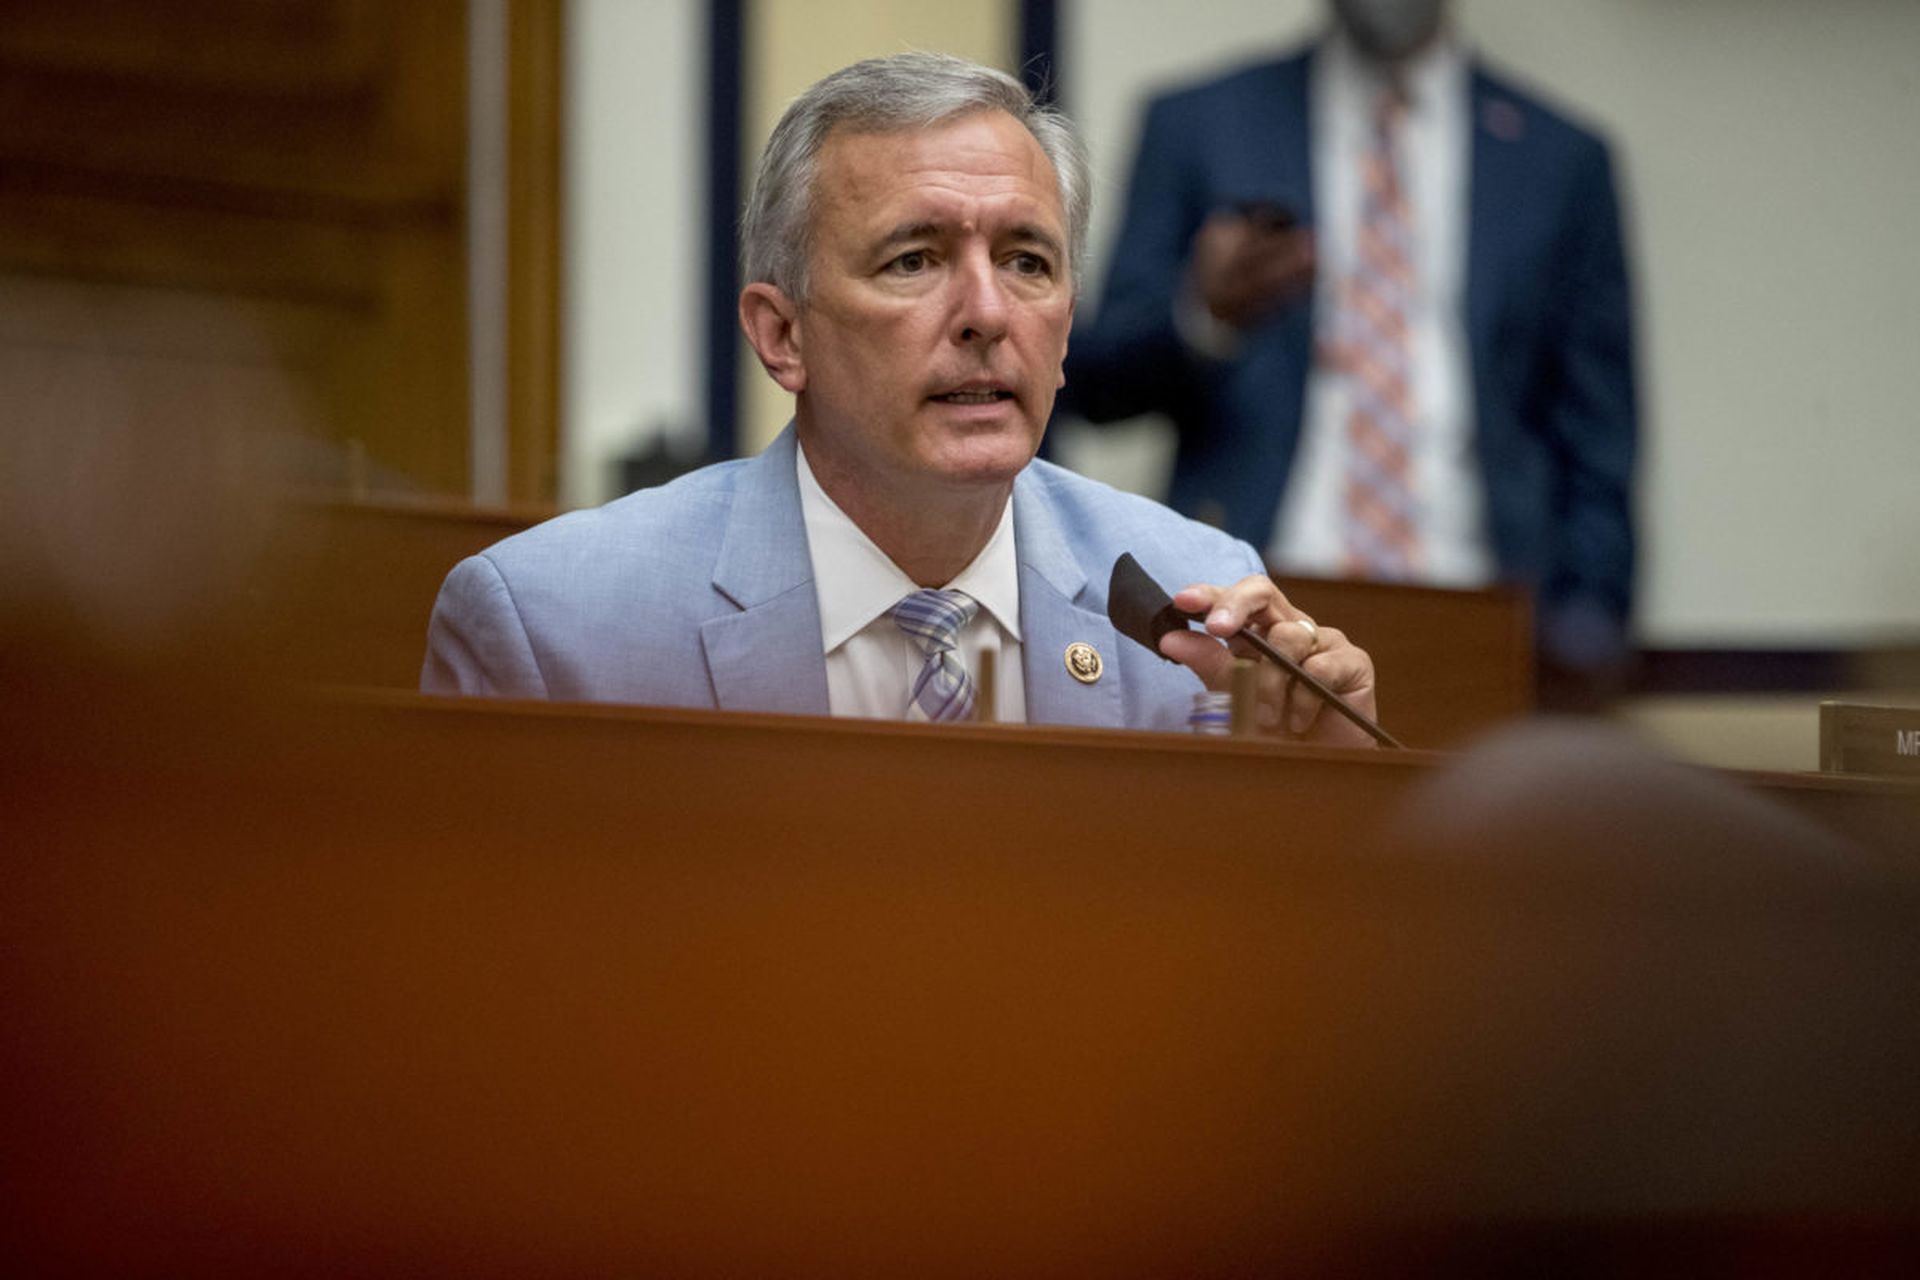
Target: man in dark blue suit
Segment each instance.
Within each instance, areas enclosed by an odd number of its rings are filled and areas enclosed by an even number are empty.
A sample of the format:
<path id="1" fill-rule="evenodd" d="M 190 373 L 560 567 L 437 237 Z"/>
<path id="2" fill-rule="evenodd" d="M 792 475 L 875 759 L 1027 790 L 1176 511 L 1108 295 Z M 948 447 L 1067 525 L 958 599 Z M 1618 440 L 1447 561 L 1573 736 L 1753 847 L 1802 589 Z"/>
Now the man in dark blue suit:
<path id="1" fill-rule="evenodd" d="M 1619 210 L 1606 144 L 1468 57 L 1446 25 L 1444 0 L 1332 0 L 1333 30 L 1309 50 L 1155 99 L 1148 109 L 1124 219 L 1097 314 L 1073 333 L 1063 405 L 1096 423 L 1161 411 L 1179 430 L 1170 502 L 1261 547 L 1281 570 L 1466 586 L 1511 580 L 1535 590 L 1542 660 L 1549 671 L 1616 672 L 1626 653 L 1635 561 L 1631 492 L 1637 436 L 1628 286 Z"/>

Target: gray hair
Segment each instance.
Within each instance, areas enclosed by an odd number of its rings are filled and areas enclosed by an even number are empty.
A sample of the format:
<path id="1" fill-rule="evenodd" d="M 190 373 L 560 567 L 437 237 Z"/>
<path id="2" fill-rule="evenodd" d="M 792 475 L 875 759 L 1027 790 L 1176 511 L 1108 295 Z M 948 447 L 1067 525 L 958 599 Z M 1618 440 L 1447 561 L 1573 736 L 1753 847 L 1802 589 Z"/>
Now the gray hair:
<path id="1" fill-rule="evenodd" d="M 1040 103 L 1015 77 L 950 55 L 910 52 L 857 62 L 818 81 L 790 105 L 774 129 L 762 155 L 740 229 L 745 280 L 770 283 L 798 302 L 806 295 L 817 156 L 830 134 L 839 127 L 874 134 L 929 127 L 974 111 L 1004 111 L 1027 128 L 1051 163 L 1068 223 L 1068 265 L 1076 289 L 1080 279 L 1090 200 L 1090 178 L 1086 151 L 1070 121 L 1057 109 Z"/>

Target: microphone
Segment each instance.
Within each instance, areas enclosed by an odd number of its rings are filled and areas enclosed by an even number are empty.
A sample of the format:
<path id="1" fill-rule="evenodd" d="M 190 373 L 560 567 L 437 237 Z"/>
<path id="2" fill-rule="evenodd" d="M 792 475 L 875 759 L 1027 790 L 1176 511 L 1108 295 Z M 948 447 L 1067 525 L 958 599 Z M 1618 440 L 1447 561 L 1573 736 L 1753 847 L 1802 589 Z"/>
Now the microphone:
<path id="1" fill-rule="evenodd" d="M 1108 617 L 1119 632 L 1170 662 L 1159 648 L 1159 639 L 1170 631 L 1187 630 L 1189 623 L 1205 615 L 1182 611 L 1129 553 L 1122 553 L 1114 565 L 1109 584 Z M 1260 636 L 1244 628 L 1238 636 L 1383 746 L 1404 749 L 1404 745 Z"/>

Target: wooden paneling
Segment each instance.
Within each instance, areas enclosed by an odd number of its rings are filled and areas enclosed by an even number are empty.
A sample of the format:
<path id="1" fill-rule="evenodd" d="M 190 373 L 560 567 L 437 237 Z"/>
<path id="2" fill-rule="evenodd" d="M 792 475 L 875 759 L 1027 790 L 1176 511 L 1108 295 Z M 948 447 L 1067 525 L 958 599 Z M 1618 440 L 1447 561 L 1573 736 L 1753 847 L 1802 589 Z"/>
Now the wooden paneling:
<path id="1" fill-rule="evenodd" d="M 58 72 L 138 79 L 192 87 L 255 87 L 275 93 L 318 94 L 370 82 L 383 47 L 380 0 L 165 0 L 8 0 L 5 23 L 0 25 L 0 58 Z"/>
<path id="2" fill-rule="evenodd" d="M 1379 721 L 1408 745 L 1430 748 L 1450 746 L 1471 733 L 1532 712 L 1535 707 L 1535 673 L 1530 597 L 1515 588 L 1460 590 L 1283 575 L 1274 575 L 1290 599 L 1323 626 L 1337 627 L 1370 653 L 1380 678 Z"/>
<path id="3" fill-rule="evenodd" d="M 131 336 L 163 334 L 172 355 L 196 362 L 204 379 L 246 381 L 254 370 L 233 365 L 219 344 L 196 350 L 194 339 L 215 313 L 218 328 L 303 329 L 323 354 L 278 368 L 303 408 L 297 420 L 240 402 L 227 428 L 300 434 L 305 455 L 333 454 L 336 481 L 353 455 L 386 487 L 430 493 L 463 494 L 468 486 L 466 223 L 467 86 L 464 0 L 179 0 L 10 0 L 0 27 L 0 318 L 7 344 L 32 360 L 77 343 L 92 352 L 91 378 L 118 379 L 154 351 Z M 556 0 L 525 0 L 512 8 L 516 43 L 510 109 L 519 187 L 511 215 L 516 343 L 511 355 L 513 493 L 530 499 L 552 495 L 556 243 L 552 188 L 558 145 L 560 7 Z M 73 313 L 111 315 L 100 328 L 75 334 Z M 77 385 L 41 391 L 79 401 L 87 392 Z M 137 417 L 124 424 L 137 432 L 163 429 Z"/>
<path id="4" fill-rule="evenodd" d="M 507 497 L 515 503 L 553 503 L 558 497 L 562 186 L 564 0 L 515 0 L 509 8 L 507 374 L 509 431 Z"/>
<path id="5" fill-rule="evenodd" d="M 513 509 L 485 510 L 455 502 L 393 499 L 359 502 L 312 496 L 278 503 L 253 582 L 245 595 L 254 641 L 245 649 L 268 671 L 306 681 L 402 689 L 416 688 L 425 651 L 427 623 L 437 591 L 447 572 L 460 560 L 536 522 L 545 512 Z"/>

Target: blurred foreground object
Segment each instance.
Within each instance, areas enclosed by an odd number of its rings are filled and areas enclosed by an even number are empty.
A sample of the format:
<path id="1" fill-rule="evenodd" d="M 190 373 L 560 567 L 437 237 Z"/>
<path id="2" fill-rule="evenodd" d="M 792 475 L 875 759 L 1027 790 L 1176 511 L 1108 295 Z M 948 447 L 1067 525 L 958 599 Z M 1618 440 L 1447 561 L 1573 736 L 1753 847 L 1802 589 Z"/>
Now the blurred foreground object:
<path id="1" fill-rule="evenodd" d="M 238 405 L 190 367 L 162 359 L 135 361 L 91 351 L 0 350 L 0 395 L 8 409 L 8 426 L 0 436 L 0 649 L 13 663 L 93 669 L 198 666 L 210 674 L 231 675 L 242 587 L 267 530 L 270 438 L 250 430 Z"/>
<path id="2" fill-rule="evenodd" d="M 8 1012 L 0 1123 L 9 1137 L 0 1249 L 10 1274 L 916 1275 L 1385 1274 L 1882 1274 L 1916 1260 L 1920 1214 L 1920 908 L 1910 847 L 1920 792 L 1882 783 L 1677 773 L 1591 748 L 1509 744 L 1461 761 L 1087 730 L 908 725 L 383 697 L 224 702 L 123 685 L 109 701 L 19 690 L 0 764 L 11 851 L 0 899 L 0 998 Z M 1284 844 L 1185 839 L 1171 814 L 1239 812 L 1254 804 L 1289 815 Z M 968 822 L 925 824 L 917 784 L 933 773 Z"/>

